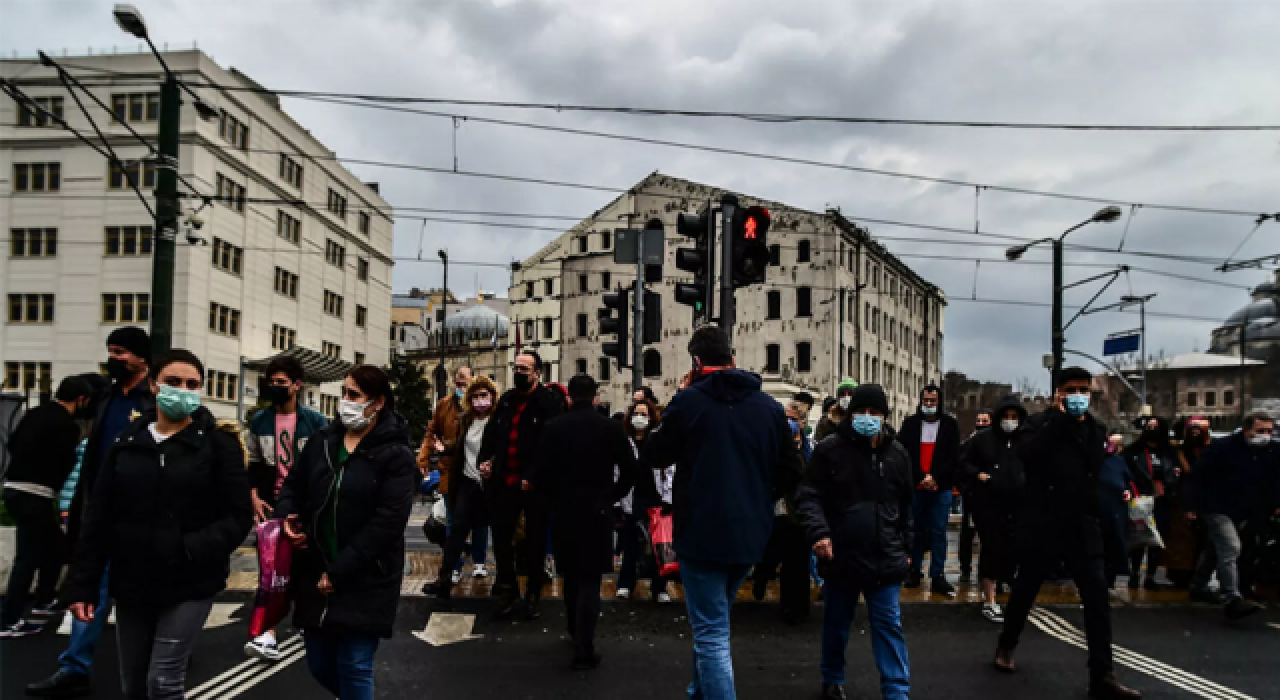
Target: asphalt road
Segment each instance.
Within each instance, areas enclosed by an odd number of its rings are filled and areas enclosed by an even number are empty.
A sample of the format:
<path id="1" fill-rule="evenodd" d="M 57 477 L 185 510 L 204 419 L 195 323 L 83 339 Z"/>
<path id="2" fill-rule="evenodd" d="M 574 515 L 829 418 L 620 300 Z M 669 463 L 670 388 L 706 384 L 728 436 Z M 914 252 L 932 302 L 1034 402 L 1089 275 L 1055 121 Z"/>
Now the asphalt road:
<path id="1" fill-rule="evenodd" d="M 384 643 L 377 656 L 377 696 L 381 698 L 454 698 L 510 700 L 552 698 L 619 700 L 680 697 L 690 672 L 691 644 L 682 606 L 606 602 L 597 645 L 606 658 L 595 672 L 571 672 L 568 667 L 570 654 L 559 601 L 545 601 L 543 621 L 498 623 L 489 619 L 493 603 L 483 598 L 456 600 L 450 614 L 475 614 L 474 638 L 436 647 L 415 636 L 441 606 L 432 600 L 403 598 L 395 638 Z M 1270 611 L 1245 623 L 1227 625 L 1217 608 L 1194 606 L 1116 608 L 1114 622 L 1120 676 L 1153 699 L 1204 698 L 1215 700 L 1280 699 L 1280 614 Z M 904 617 L 912 665 L 913 698 L 1025 698 L 1055 700 L 1085 697 L 1085 654 L 1072 644 L 1083 625 L 1075 606 L 1046 607 L 1037 627 L 1030 625 L 1018 654 L 1019 674 L 1000 676 L 988 666 L 999 628 L 981 619 L 976 605 L 904 605 Z M 797 628 L 781 625 L 775 605 L 747 603 L 734 607 L 733 647 L 739 697 L 746 699 L 804 698 L 817 696 L 820 624 L 817 616 Z M 230 623 L 204 630 L 192 662 L 188 685 L 191 700 L 307 698 L 326 697 L 310 677 L 299 651 L 277 666 L 245 661 L 239 649 L 246 638 L 247 606 L 230 613 Z M 0 642 L 0 698 L 21 698 L 23 685 L 49 674 L 66 642 L 51 627 L 37 637 Z M 850 641 L 850 697 L 878 698 L 878 681 L 864 629 Z M 119 698 L 114 638 L 109 633 L 98 651 L 93 697 Z M 223 603 L 248 603 L 248 595 L 227 595 Z"/>

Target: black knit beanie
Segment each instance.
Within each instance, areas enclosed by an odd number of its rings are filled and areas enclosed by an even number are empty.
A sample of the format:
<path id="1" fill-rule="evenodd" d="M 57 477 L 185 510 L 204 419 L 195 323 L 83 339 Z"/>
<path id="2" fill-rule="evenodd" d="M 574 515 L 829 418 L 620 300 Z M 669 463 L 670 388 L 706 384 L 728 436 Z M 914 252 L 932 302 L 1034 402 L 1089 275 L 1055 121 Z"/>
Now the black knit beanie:
<path id="1" fill-rule="evenodd" d="M 144 329 L 133 326 L 125 326 L 111 332 L 106 340 L 106 345 L 116 345 L 122 347 L 143 360 L 149 363 L 151 359 L 151 346 L 149 336 Z"/>

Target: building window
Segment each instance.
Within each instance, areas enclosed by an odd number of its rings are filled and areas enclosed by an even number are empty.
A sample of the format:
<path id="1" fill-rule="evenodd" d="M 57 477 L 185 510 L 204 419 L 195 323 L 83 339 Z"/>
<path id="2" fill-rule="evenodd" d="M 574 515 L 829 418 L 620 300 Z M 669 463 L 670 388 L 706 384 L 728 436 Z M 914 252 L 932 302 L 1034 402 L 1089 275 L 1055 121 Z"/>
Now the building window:
<path id="1" fill-rule="evenodd" d="M 1186 406 L 1189 408 L 1194 408 L 1198 406 L 1197 398 L 1198 396 L 1196 392 L 1188 392 L 1186 399 Z"/>
<path id="2" fill-rule="evenodd" d="M 812 315 L 811 310 L 811 289 L 807 287 L 800 287 L 796 289 L 796 317 L 809 317 Z"/>
<path id="3" fill-rule="evenodd" d="M 275 270 L 274 288 L 275 292 L 292 299 L 297 299 L 299 276 L 293 273 L 277 266 Z"/>
<path id="4" fill-rule="evenodd" d="M 769 266 L 780 266 L 781 262 L 780 257 L 780 245 L 776 244 L 773 244 L 768 246 L 769 254 Z"/>
<path id="5" fill-rule="evenodd" d="M 357 258 L 357 277 L 359 281 L 367 281 L 369 276 L 369 264 L 367 259 L 361 258 Z"/>
<path id="6" fill-rule="evenodd" d="M 370 215 L 366 212 L 362 211 L 358 213 L 358 231 L 367 236 L 370 232 Z"/>
<path id="7" fill-rule="evenodd" d="M 542 322 L 543 327 L 542 334 L 543 339 L 551 339 L 553 334 L 553 318 L 544 318 Z"/>
<path id="8" fill-rule="evenodd" d="M 524 338 L 531 341 L 536 339 L 534 332 L 534 320 L 524 320 Z"/>
<path id="9" fill-rule="evenodd" d="M 246 190 L 244 186 L 237 183 L 218 172 L 216 176 L 216 199 L 236 211 L 243 213 L 245 208 Z"/>
<path id="10" fill-rule="evenodd" d="M 281 326 L 277 324 L 273 324 L 272 331 L 272 348 L 278 350 L 285 350 L 292 349 L 296 344 L 296 330 Z"/>
<path id="11" fill-rule="evenodd" d="M 797 372 L 807 372 L 811 371 L 811 344 L 808 342 L 800 342 L 796 344 L 796 368 Z"/>
<path id="12" fill-rule="evenodd" d="M 53 323 L 55 315 L 55 294 L 8 294 L 9 303 L 8 318 L 9 323 Z"/>
<path id="13" fill-rule="evenodd" d="M 338 268 L 343 268 L 345 261 L 345 247 L 331 240 L 326 240 L 325 258 L 326 262 Z"/>
<path id="14" fill-rule="evenodd" d="M 810 241 L 806 239 L 798 242 L 797 253 L 797 263 L 805 263 L 810 262 L 811 256 L 811 245 Z"/>
<path id="15" fill-rule="evenodd" d="M 578 253 L 588 253 L 588 236 L 584 235 L 577 238 L 578 246 Z"/>
<path id="16" fill-rule="evenodd" d="M 212 246 L 212 263 L 214 267 L 237 276 L 241 276 L 242 272 L 243 249 L 215 237 Z"/>
<path id="17" fill-rule="evenodd" d="M 879 289 L 879 284 L 880 278 L 879 269 L 878 265 L 871 268 L 870 280 L 873 289 Z"/>
<path id="18" fill-rule="evenodd" d="M 775 320 L 781 318 L 781 292 L 777 290 L 771 290 L 767 292 L 767 312 L 766 319 Z"/>
<path id="19" fill-rule="evenodd" d="M 1204 395 L 1204 406 L 1207 408 L 1211 408 L 1216 406 L 1216 398 L 1217 400 L 1216 392 L 1212 391 L 1206 391 Z"/>
<path id="20" fill-rule="evenodd" d="M 111 162 L 108 167 L 108 188 L 115 190 L 138 187 L 151 188 L 156 187 L 156 169 L 155 164 L 149 161 L 130 160 Z"/>
<path id="21" fill-rule="evenodd" d="M 576 318 L 577 322 L 577 337 L 584 338 L 588 336 L 588 318 L 587 314 L 578 314 Z"/>
<path id="22" fill-rule="evenodd" d="M 298 219 L 283 211 L 278 211 L 277 224 L 277 235 L 287 241 L 295 245 L 299 244 L 300 236 L 301 221 Z"/>
<path id="23" fill-rule="evenodd" d="M 652 348 L 648 348 L 643 351 L 643 376 L 656 378 L 662 376 L 662 360 L 660 352 L 656 349 Z"/>
<path id="24" fill-rule="evenodd" d="M 766 358 L 764 372 L 772 374 L 776 374 L 780 372 L 781 359 L 780 354 L 780 346 L 776 344 L 769 344 L 765 346 L 766 354 Z"/>
<path id="25" fill-rule="evenodd" d="M 281 154 L 280 159 L 279 174 L 280 178 L 294 187 L 300 189 L 302 185 L 303 177 L 303 169 L 301 165 L 286 155 Z"/>
<path id="26" fill-rule="evenodd" d="M 611 288 L 611 273 L 607 271 L 601 273 L 601 286 L 602 290 L 607 291 Z"/>
<path id="27" fill-rule="evenodd" d="M 19 114 L 18 127 L 36 127 L 57 126 L 64 115 L 62 97 L 52 96 L 54 97 L 38 97 L 30 98 L 29 102 L 25 101 L 19 104 Z"/>
<path id="28" fill-rule="evenodd" d="M 249 127 L 244 123 L 223 109 L 219 126 L 219 133 L 222 138 L 233 146 L 241 150 L 246 150 L 249 142 Z"/>
<path id="29" fill-rule="evenodd" d="M 320 398 L 320 413 L 332 419 L 336 414 L 340 401 L 339 397 L 322 394 Z"/>
<path id="30" fill-rule="evenodd" d="M 325 313 L 336 317 L 341 318 L 343 313 L 343 297 L 326 289 L 323 300 Z"/>
<path id="31" fill-rule="evenodd" d="M 130 123 L 153 122 L 158 121 L 159 111 L 159 92 L 154 92 L 144 93 L 116 94 L 111 95 L 112 113 L 113 119 L 118 123 Z"/>
<path id="32" fill-rule="evenodd" d="M 14 170 L 13 189 L 17 192 L 53 192 L 60 191 L 60 163 L 14 163 Z"/>
<path id="33" fill-rule="evenodd" d="M 851 374 L 855 373 L 856 361 L 855 353 L 853 348 L 849 348 L 847 352 L 847 361 L 844 369 L 847 373 Z"/>
<path id="34" fill-rule="evenodd" d="M 26 258 L 55 257 L 57 252 L 57 241 L 58 233 L 56 228 L 40 229 L 10 229 L 11 257 L 16 258 Z"/>
<path id="35" fill-rule="evenodd" d="M 1234 391 L 1231 389 L 1225 389 L 1223 392 L 1223 398 L 1222 402 L 1223 406 L 1230 406 L 1234 405 Z"/>
<path id="36" fill-rule="evenodd" d="M 366 364 L 365 359 L 365 353 L 355 352 L 353 358 L 354 364 L 358 366 Z"/>
<path id="37" fill-rule="evenodd" d="M 153 237 L 153 230 L 151 226 L 125 226 L 123 227 L 106 227 L 104 231 L 104 250 L 106 257 L 150 255 L 152 251 Z"/>
<path id="38" fill-rule="evenodd" d="M 50 362 L 5 362 L 5 376 L 3 388 L 18 391 L 52 391 L 52 368 Z"/>
<path id="39" fill-rule="evenodd" d="M 601 246 L 603 250 L 607 250 L 611 249 L 612 245 L 612 237 L 611 232 L 601 232 Z"/>
<path id="40" fill-rule="evenodd" d="M 335 359 L 341 359 L 341 349 L 340 345 L 326 341 L 322 341 L 322 355 Z"/>
<path id="41" fill-rule="evenodd" d="M 358 304 L 356 307 L 356 317 L 355 321 L 357 327 L 363 328 L 367 326 L 367 308 Z"/>
<path id="42" fill-rule="evenodd" d="M 233 337 L 238 337 L 240 328 L 240 311 L 215 302 L 210 302 L 209 330 L 216 333 Z"/>
<path id="43" fill-rule="evenodd" d="M 586 359 L 581 358 L 576 360 L 575 367 L 576 365 L 576 374 L 580 375 L 587 374 L 588 364 Z"/>
<path id="44" fill-rule="evenodd" d="M 525 282 L 525 298 L 530 299 L 534 298 L 535 291 L 535 287 L 533 282 Z"/>
<path id="45" fill-rule="evenodd" d="M 610 371 L 611 373 L 610 359 L 607 357 L 599 357 L 599 377 L 600 381 L 610 381 Z"/>
<path id="46" fill-rule="evenodd" d="M 102 294 L 102 322 L 108 323 L 150 322 L 150 293 L 119 293 L 119 294 Z"/>
<path id="47" fill-rule="evenodd" d="M 544 296 L 553 296 L 554 292 L 554 279 L 545 279 L 544 282 Z"/>
<path id="48" fill-rule="evenodd" d="M 588 275 L 584 274 L 579 274 L 579 289 L 580 293 L 587 293 L 589 290 L 589 279 Z"/>
<path id="49" fill-rule="evenodd" d="M 345 222 L 347 207 L 347 199 L 331 188 L 328 192 L 327 210 Z"/>
<path id="50" fill-rule="evenodd" d="M 233 401 L 237 399 L 238 384 L 239 376 L 237 375 L 210 369 L 207 371 L 206 386 L 206 393 L 209 397 L 220 400 Z"/>

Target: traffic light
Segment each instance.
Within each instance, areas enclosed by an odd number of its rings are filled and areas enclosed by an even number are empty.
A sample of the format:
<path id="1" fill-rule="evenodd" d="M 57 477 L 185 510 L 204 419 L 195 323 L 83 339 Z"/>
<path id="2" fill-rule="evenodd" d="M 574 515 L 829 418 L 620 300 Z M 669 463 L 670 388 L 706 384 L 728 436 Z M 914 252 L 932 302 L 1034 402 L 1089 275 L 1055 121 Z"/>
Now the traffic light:
<path id="1" fill-rule="evenodd" d="M 643 329 L 643 344 L 654 344 L 661 341 L 662 320 L 661 313 L 661 296 L 656 292 L 645 290 L 644 294 Z"/>
<path id="2" fill-rule="evenodd" d="M 757 205 L 744 209 L 735 209 L 732 223 L 729 230 L 732 279 L 732 287 L 736 288 L 753 284 L 764 283 L 770 255 L 767 243 L 767 234 L 770 224 L 770 216 L 767 210 Z"/>
<path id="3" fill-rule="evenodd" d="M 628 358 L 629 338 L 628 327 L 629 297 L 627 288 L 622 288 L 615 292 L 602 294 L 603 307 L 598 310 L 600 335 L 616 334 L 616 342 L 602 342 L 602 354 L 616 359 L 618 368 L 629 367 Z M 618 317 L 613 316 L 616 309 Z"/>
<path id="4" fill-rule="evenodd" d="M 677 302 L 693 307 L 695 327 L 708 320 L 714 292 L 712 268 L 713 260 L 714 216 L 708 207 L 698 214 L 680 213 L 677 219 L 677 233 L 694 239 L 695 247 L 676 249 L 676 268 L 693 274 L 693 283 L 677 283 L 673 294 Z"/>

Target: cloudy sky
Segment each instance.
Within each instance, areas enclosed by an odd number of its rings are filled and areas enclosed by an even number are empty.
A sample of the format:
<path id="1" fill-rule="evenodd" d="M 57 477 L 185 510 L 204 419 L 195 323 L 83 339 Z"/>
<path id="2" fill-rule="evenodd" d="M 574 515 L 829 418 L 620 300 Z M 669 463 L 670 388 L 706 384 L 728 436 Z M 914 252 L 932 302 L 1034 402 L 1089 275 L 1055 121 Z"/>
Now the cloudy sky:
<path id="1" fill-rule="evenodd" d="M 883 2 L 736 0 L 584 0 L 556 2 L 293 0 L 138 2 L 157 42 L 198 47 L 269 87 L 441 98 L 921 119 L 1117 124 L 1280 124 L 1280 5 L 1264 2 L 1047 2 Z M 1280 212 L 1280 132 L 1188 133 L 1116 133 L 793 123 L 514 110 L 446 105 L 426 109 L 657 138 L 998 185 L 1111 198 L 1118 204 L 1165 203 L 1258 212 Z M 973 229 L 974 189 L 466 121 L 457 133 L 459 166 L 466 170 L 625 188 L 654 170 L 812 209 L 837 206 L 848 216 Z M 1043 386 L 1040 355 L 1048 350 L 1049 309 L 980 301 L 1049 302 L 1048 250 L 1028 253 L 1023 264 L 983 261 L 975 280 L 975 258 L 1000 259 L 1003 248 L 969 236 L 869 223 L 873 234 L 949 295 L 945 365 L 976 377 L 1009 381 L 1028 375 Z M 1170 354 L 1206 349 L 1213 322 L 1154 314 L 1221 319 L 1243 304 L 1265 271 L 1218 274 L 1211 264 L 1074 250 L 1068 262 L 1099 266 L 1123 264 L 1218 282 L 1211 284 L 1134 271 L 1103 295 L 1103 304 L 1127 293 L 1160 295 L 1149 305 L 1149 352 Z M 342 157 L 451 167 L 451 119 L 285 99 L 285 108 Z M 606 193 L 352 165 L 364 180 L 379 182 L 392 205 L 584 217 L 613 197 Z M 137 49 L 111 22 L 110 3 L 84 0 L 4 0 L 0 51 L 31 56 L 36 50 Z M 1069 241 L 1115 249 L 1128 225 L 1124 250 L 1225 258 L 1254 226 L 1251 217 L 1147 210 L 1128 220 L 1081 229 Z M 1031 238 L 1051 235 L 1092 215 L 1094 203 L 983 191 L 979 209 L 982 231 Z M 446 246 L 457 261 L 509 262 L 537 250 L 555 233 L 432 222 L 425 226 L 426 249 Z M 1138 325 L 1136 316 L 1097 313 L 1069 328 L 1067 345 L 1098 355 L 1105 334 Z M 497 268 L 451 269 L 456 293 L 506 289 L 508 275 Z M 411 263 L 396 267 L 395 290 L 439 284 L 439 266 Z M 1237 255 L 1239 259 L 1280 252 L 1280 223 L 1265 223 Z M 396 255 L 416 255 L 422 223 L 402 220 L 396 228 Z M 564 221 L 522 217 L 502 220 L 534 226 L 564 226 Z M 1099 274 L 1105 267 L 1069 267 L 1067 280 Z M 1091 287 L 1068 291 L 1068 304 L 1087 301 Z"/>

